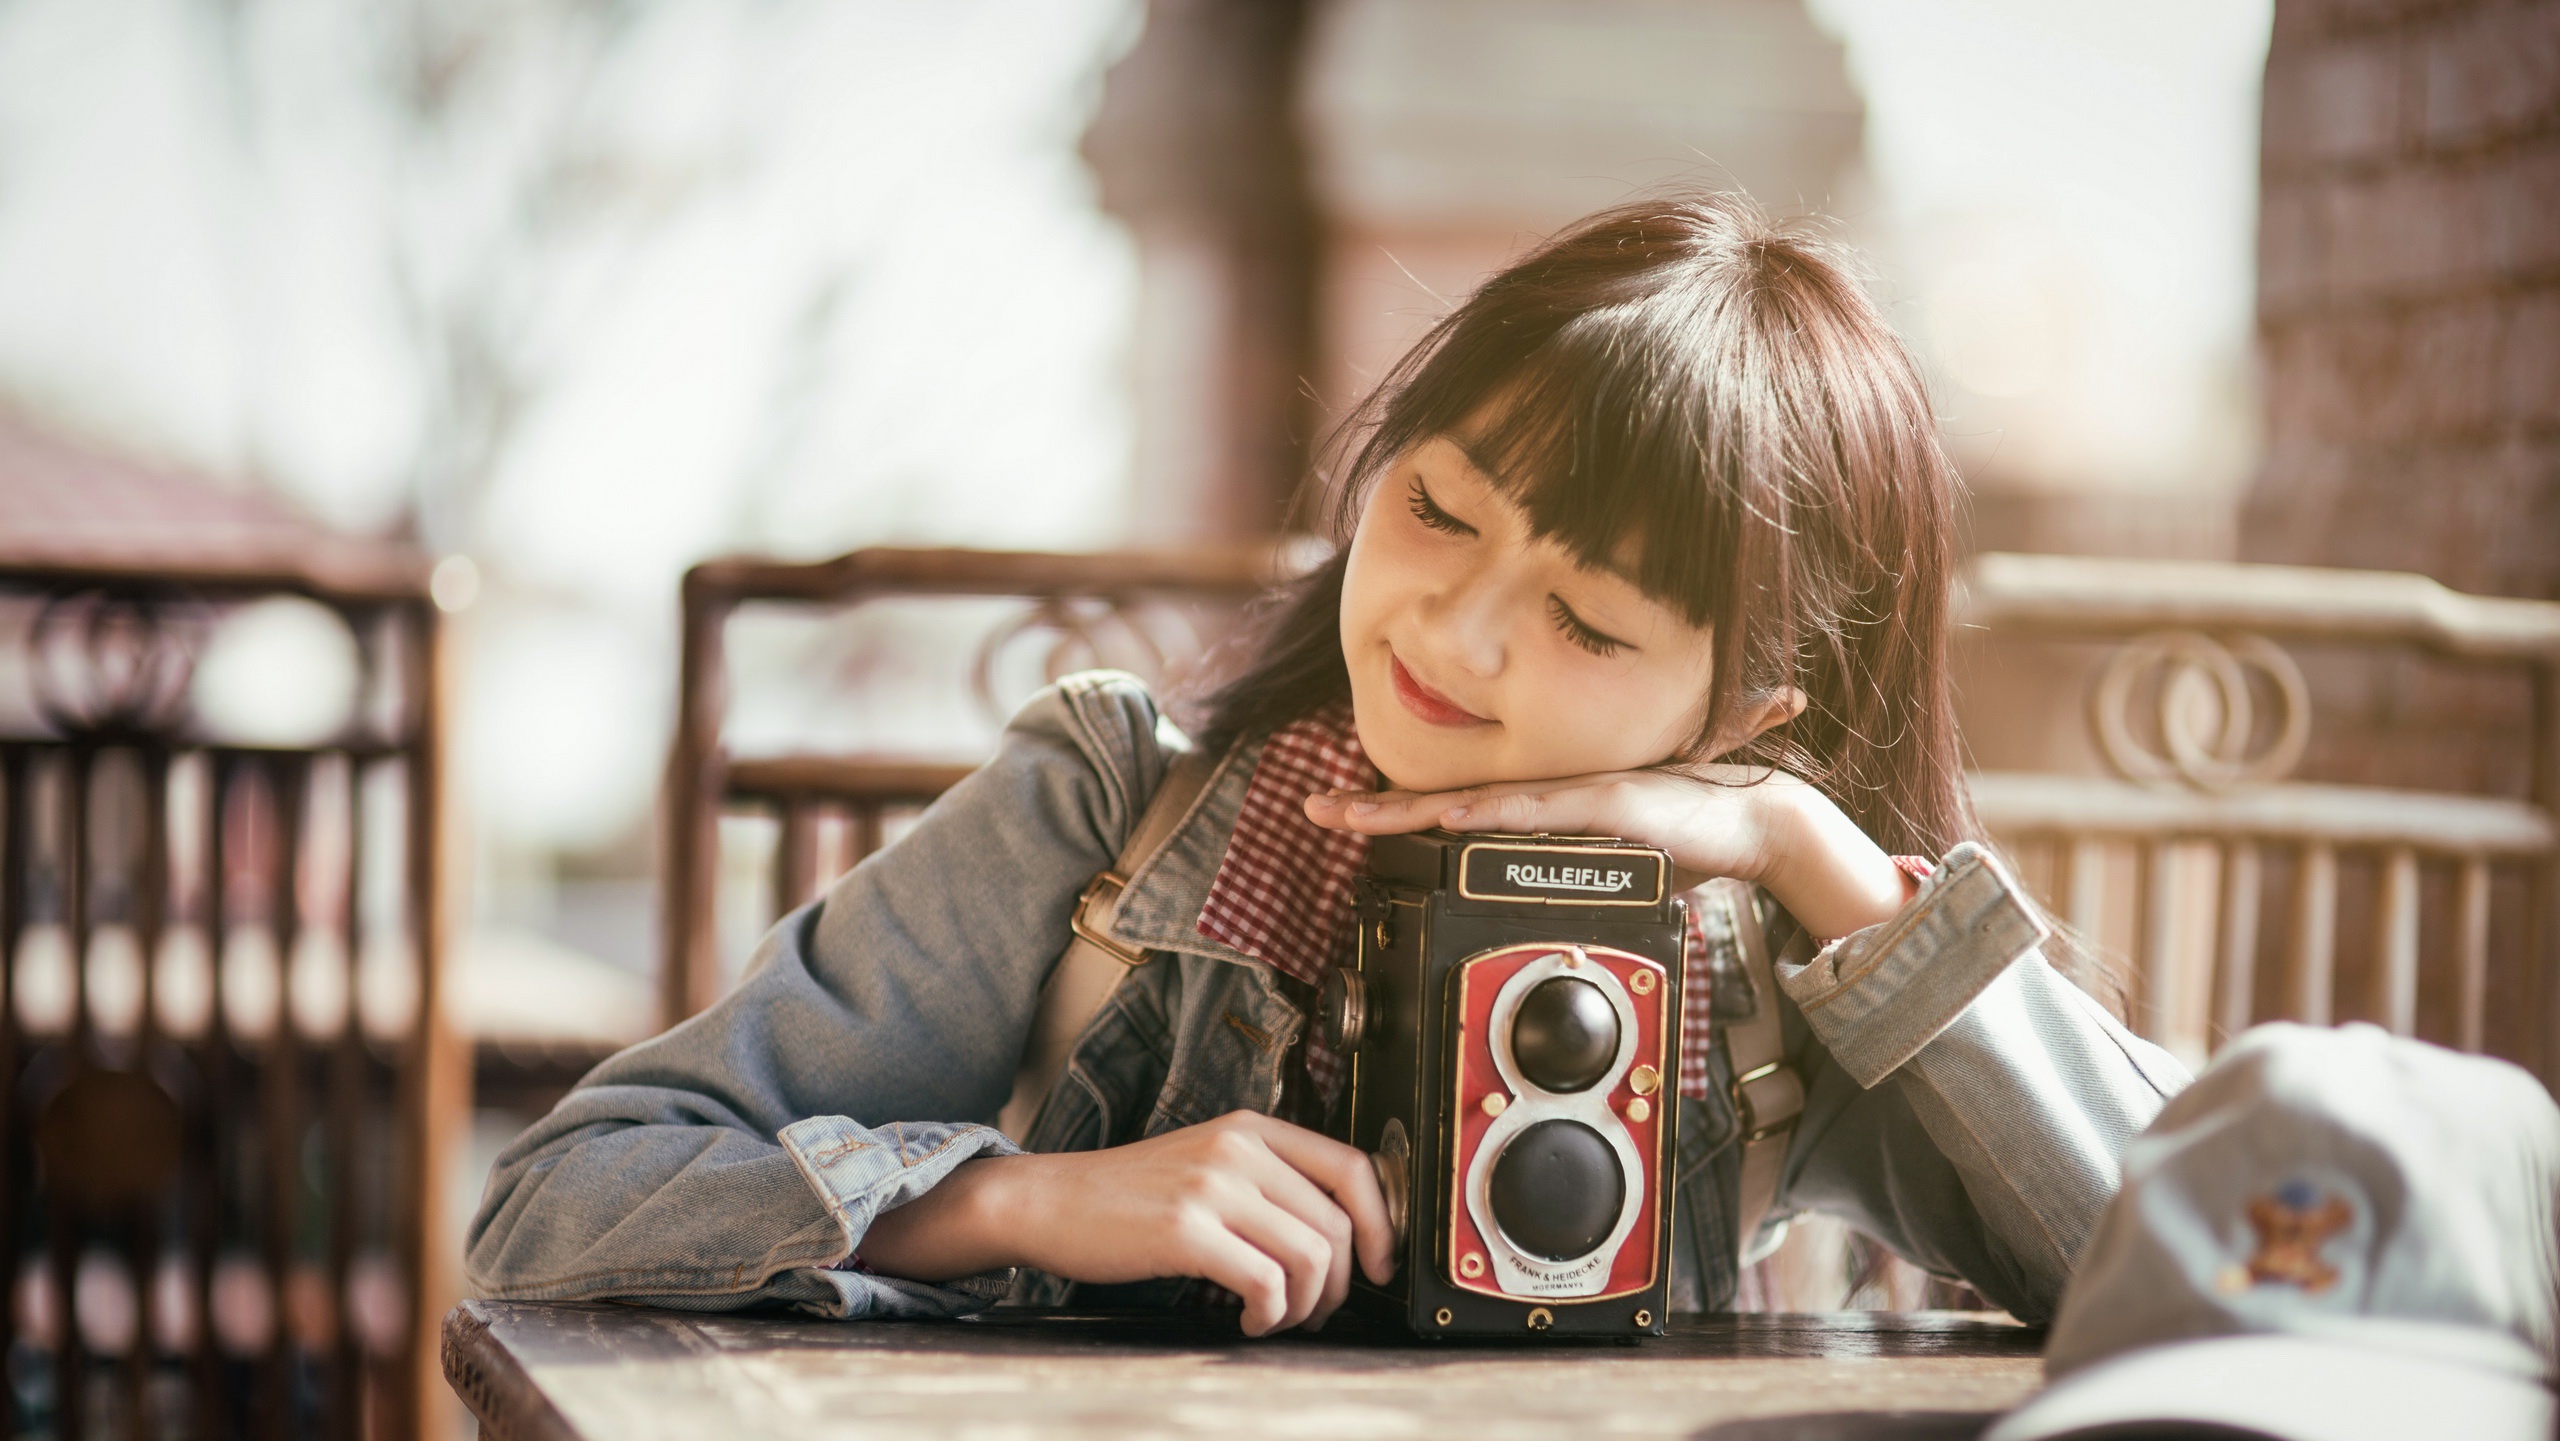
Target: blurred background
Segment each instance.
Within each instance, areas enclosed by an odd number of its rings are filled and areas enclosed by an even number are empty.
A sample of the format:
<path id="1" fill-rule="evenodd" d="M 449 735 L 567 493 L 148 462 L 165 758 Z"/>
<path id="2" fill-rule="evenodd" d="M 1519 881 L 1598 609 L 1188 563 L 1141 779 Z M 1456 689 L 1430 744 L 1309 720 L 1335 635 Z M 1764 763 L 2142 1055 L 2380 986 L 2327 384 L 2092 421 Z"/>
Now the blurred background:
<path id="1" fill-rule="evenodd" d="M 806 562 L 873 545 L 1206 552 L 1269 544 L 1308 525 L 1307 477 L 1323 436 L 1415 337 L 1488 273 L 1573 218 L 1666 184 L 1738 188 L 1857 247 L 1876 295 L 1923 356 L 1967 483 L 1971 550 L 2403 570 L 2482 596 L 2560 599 L 2560 33 L 2552 5 L 2490 0 L 2398 7 L 2338 0 L 1023 0 L 8 0 L 0 5 L 0 557 L 56 579 L 1 608 L 0 733 L 62 732 L 44 687 L 45 602 L 80 565 L 178 577 L 251 548 L 304 595 L 215 607 L 191 644 L 185 725 L 218 750 L 334 745 L 389 663 L 313 558 L 397 571 L 443 633 L 440 984 L 383 982 L 386 1036 L 409 1024 L 396 995 L 429 994 L 483 1084 L 477 1121 L 443 1132 L 438 1235 L 457 1233 L 493 1151 L 590 1056 L 658 1025 L 667 934 L 660 796 L 679 712 L 679 586 L 689 565 L 731 553 Z M 981 663 L 975 702 L 951 666 L 992 612 L 831 625 L 741 611 L 728 629 L 723 747 L 739 755 L 819 749 L 970 761 L 1039 664 Z M 2308 776 L 2548 801 L 2530 686 L 2387 667 L 2312 666 Z M 1986 769 L 2096 771 L 2075 669 L 2033 656 L 1972 673 L 1967 714 Z M 785 827 L 751 814 L 720 821 L 721 965 L 751 948 Z M 2538 990 L 2486 1022 L 2508 1054 L 2539 1056 Z M 2089 883 L 2076 910 L 2121 950 L 2148 945 Z M 18 1303 L 22 1333 L 62 1314 L 42 1298 Z"/>
<path id="2" fill-rule="evenodd" d="M 0 10 L 0 383 L 18 424 L 75 447 L 271 493 L 334 530 L 396 536 L 445 561 L 439 597 L 461 613 L 456 784 L 469 801 L 471 925 L 457 938 L 455 998 L 473 1029 L 574 1021 L 633 1038 L 649 1024 L 651 812 L 674 714 L 676 583 L 688 563 L 734 551 L 807 559 L 885 543 L 1059 550 L 1253 537 L 1286 524 L 1312 441 L 1457 297 L 1542 234 L 1661 182 L 1740 187 L 1859 246 L 1894 317 L 1929 356 L 1984 546 L 2226 556 L 2261 439 L 2250 347 L 2263 4 L 2202 0 L 2151 7 L 1765 0 L 1349 0 L 1331 4 L 953 3 L 16 3 Z M 280 676 L 241 695 L 233 725 L 286 731 L 324 677 Z M 806 697 L 761 697 L 749 743 L 810 717 Z"/>

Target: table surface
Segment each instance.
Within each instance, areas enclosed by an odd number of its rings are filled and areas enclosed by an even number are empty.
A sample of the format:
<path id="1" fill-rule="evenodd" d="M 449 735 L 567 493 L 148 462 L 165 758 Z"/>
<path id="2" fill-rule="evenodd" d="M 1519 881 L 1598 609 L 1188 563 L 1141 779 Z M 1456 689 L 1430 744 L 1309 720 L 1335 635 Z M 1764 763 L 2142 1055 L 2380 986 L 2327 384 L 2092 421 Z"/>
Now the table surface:
<path id="1" fill-rule="evenodd" d="M 1676 1318 L 1671 1336 L 1635 1342 L 1421 1343 L 1355 1317 L 1337 1317 L 1322 1335 L 1243 1340 L 1230 1317 L 1003 1312 L 965 1322 L 851 1323 L 687 1313 L 622 1306 L 468 1301 L 446 1318 L 445 1374 L 493 1441 L 637 1441 L 655 1437 L 902 1438 L 1160 1437 L 1275 1438 L 1467 1437 L 1711 1438 L 1715 1441 L 1954 1441 L 2037 1389 L 2039 1332 L 1965 1313 L 1843 1313 Z"/>

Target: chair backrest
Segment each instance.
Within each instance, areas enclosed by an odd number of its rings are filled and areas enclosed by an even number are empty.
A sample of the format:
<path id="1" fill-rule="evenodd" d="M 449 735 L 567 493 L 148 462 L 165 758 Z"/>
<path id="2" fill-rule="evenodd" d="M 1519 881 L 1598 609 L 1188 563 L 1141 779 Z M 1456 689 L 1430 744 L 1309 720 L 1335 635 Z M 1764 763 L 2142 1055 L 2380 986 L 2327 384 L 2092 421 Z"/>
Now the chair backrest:
<path id="1" fill-rule="evenodd" d="M 428 1263 L 444 1136 L 466 1105 L 442 1042 L 436 991 L 441 885 L 436 611 L 415 558 L 375 569 L 203 560 L 118 568 L 0 551 L 0 645 L 15 651 L 34 712 L 0 725 L 0 960 L 0 1264 L 0 1350 L 41 1358 L 0 1385 L 9 1434 L 414 1437 L 430 1401 L 433 1325 L 451 1281 Z M 333 613 L 353 642 L 356 684 L 342 729 L 310 745 L 209 740 L 187 708 L 198 641 L 243 605 L 294 594 Z"/>
<path id="2" fill-rule="evenodd" d="M 2089 735 L 2112 775 L 1981 772 L 1972 777 L 1976 811 L 2061 915 L 2085 935 L 2130 940 L 2138 1028 L 2194 1060 L 2253 1021 L 2284 1017 L 2319 1023 L 2362 1017 L 2409 1035 L 2432 1017 L 2434 1038 L 2478 1051 L 2497 1030 L 2550 1066 L 2560 1005 L 2560 603 L 2463 596 L 2421 576 L 2247 564 L 2152 561 L 1993 553 L 1970 564 L 1958 609 L 1963 624 L 1989 641 L 2075 639 L 2109 644 L 2087 676 Z M 2409 649 L 2480 666 L 2524 669 L 2532 692 L 2526 795 L 2505 797 L 2288 780 L 2312 735 L 2311 686 L 2282 642 Z M 2360 994 L 2340 996 L 2341 953 L 2352 953 L 2365 981 Z M 2493 1026 L 2493 1011 L 2531 1006 L 2531 1024 Z"/>
<path id="3" fill-rule="evenodd" d="M 1231 615 L 1286 574 L 1287 556 L 1269 547 L 1081 554 L 878 548 L 806 564 L 734 559 L 698 564 L 684 578 L 679 712 L 664 794 L 662 1018 L 670 1024 L 709 1005 L 722 985 L 716 917 L 721 863 L 720 819 L 740 812 L 774 817 L 781 827 L 772 867 L 772 914 L 801 904 L 882 843 L 884 814 L 928 803 L 975 768 L 970 760 L 906 755 L 799 753 L 732 757 L 722 734 L 730 709 L 727 634 L 741 607 L 759 601 L 834 612 L 901 597 L 1015 598 L 1024 604 L 976 640 L 967 682 L 983 708 L 997 708 L 995 674 L 999 654 L 1027 636 L 1049 638 L 1042 669 L 1050 677 L 1100 656 L 1123 660 L 1163 681 L 1197 656 L 1182 654 L 1187 628 L 1149 625 L 1149 609 L 1190 603 Z"/>

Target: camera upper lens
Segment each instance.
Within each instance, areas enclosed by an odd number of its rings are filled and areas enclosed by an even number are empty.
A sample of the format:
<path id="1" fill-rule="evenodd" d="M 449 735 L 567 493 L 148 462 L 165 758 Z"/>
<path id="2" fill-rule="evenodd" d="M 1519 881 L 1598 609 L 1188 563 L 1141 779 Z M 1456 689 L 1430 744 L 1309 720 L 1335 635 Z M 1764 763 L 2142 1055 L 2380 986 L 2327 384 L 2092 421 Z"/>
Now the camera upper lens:
<path id="1" fill-rule="evenodd" d="M 1625 1179 L 1618 1154 L 1594 1128 L 1570 1119 L 1551 1119 L 1528 1126 L 1511 1139 L 1495 1159 L 1488 1181 L 1488 1199 L 1495 1222 L 1516 1247 L 1551 1261 L 1567 1261 L 1597 1250 L 1616 1226 L 1625 1201 Z"/>
<path id="2" fill-rule="evenodd" d="M 1596 984 L 1569 976 L 1555 976 L 1536 984 L 1521 1000 L 1512 1024 L 1512 1055 L 1522 1075 L 1531 1083 L 1552 1093 L 1572 1093 L 1586 1090 L 1607 1074 L 1618 1052 L 1619 1020 L 1615 1007 Z"/>

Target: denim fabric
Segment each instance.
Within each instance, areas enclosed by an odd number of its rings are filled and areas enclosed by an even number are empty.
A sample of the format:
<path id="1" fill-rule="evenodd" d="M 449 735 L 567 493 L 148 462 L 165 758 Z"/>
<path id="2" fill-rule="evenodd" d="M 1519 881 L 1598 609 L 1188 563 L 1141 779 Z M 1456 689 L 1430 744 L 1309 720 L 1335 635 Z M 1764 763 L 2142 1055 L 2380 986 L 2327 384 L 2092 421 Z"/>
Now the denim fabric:
<path id="1" fill-rule="evenodd" d="M 1078 892 L 1114 859 L 1183 741 L 1134 677 L 1099 671 L 1069 678 L 1025 706 L 991 762 L 939 800 L 910 833 L 773 928 L 738 988 L 704 1013 L 607 1061 L 501 1155 L 468 1238 L 467 1275 L 480 1295 L 514 1298 L 624 1298 L 706 1310 L 778 1303 L 837 1317 L 957 1314 L 995 1302 L 1094 1299 L 1055 1277 L 990 1275 L 934 1287 L 844 1268 L 874 1216 L 920 1195 L 966 1159 L 1015 1149 L 992 1129 Z M 2073 1257 L 2115 1185 L 2115 1155 L 2184 1079 L 2174 1061 L 2128 1034 L 2033 954 L 2034 920 L 2004 871 L 1962 848 L 1904 913 L 1820 956 L 1777 1002 L 1809 1093 L 1774 1214 L 1812 1205 L 1837 1211 L 1935 1272 L 1966 1278 L 2024 1318 L 2048 1315 Z M 1251 742 L 1224 756 L 1199 804 L 1124 894 L 1114 936 L 1157 955 L 1126 979 L 1088 1028 L 1026 1141 L 1037 1152 L 1116 1146 L 1238 1109 L 1282 1112 L 1305 1008 L 1287 980 L 1194 929 L 1259 755 Z M 1683 1100 L 1674 1304 L 1693 1310 L 1728 1305 L 1737 1277 L 1738 1149 L 1731 1105 Z M 1186 1287 L 1175 1282 L 1115 1290 L 1111 1299 L 1172 1300 Z"/>
<path id="2" fill-rule="evenodd" d="M 1781 966 L 1781 984 L 1838 1063 L 1862 1087 L 1872 1087 L 1901 1066 L 1955 1019 L 1988 983 L 2045 938 L 2045 928 L 1988 850 L 1966 843 L 1954 848 L 1904 913 L 1832 945 L 1803 966 Z"/>

